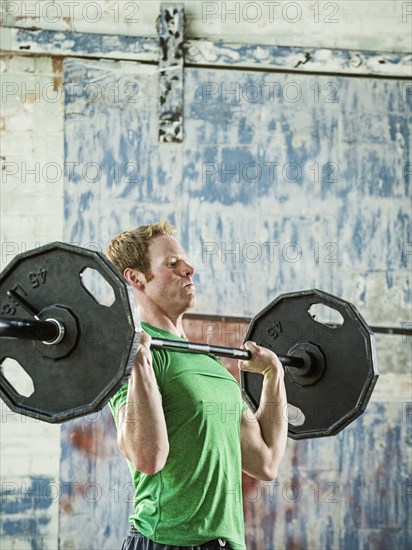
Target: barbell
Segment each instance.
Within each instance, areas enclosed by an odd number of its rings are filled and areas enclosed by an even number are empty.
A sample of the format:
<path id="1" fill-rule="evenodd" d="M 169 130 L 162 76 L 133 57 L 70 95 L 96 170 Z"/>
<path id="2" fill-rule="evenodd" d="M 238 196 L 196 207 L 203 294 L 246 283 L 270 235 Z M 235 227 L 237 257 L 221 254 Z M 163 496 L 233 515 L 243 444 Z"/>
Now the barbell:
<path id="1" fill-rule="evenodd" d="M 102 253 L 63 243 L 56 242 L 17 255 L 0 275 L 0 333 L 1 341 L 0 364 L 0 395 L 12 411 L 51 423 L 58 423 L 99 411 L 125 382 L 130 374 L 142 329 L 131 289 L 121 274 Z M 315 289 L 280 295 L 252 319 L 245 338 L 276 352 L 285 369 L 285 381 L 288 403 L 297 414 L 289 418 L 289 436 L 296 439 L 335 435 L 365 410 L 378 377 L 374 335 L 353 304 L 329 294 Z M 178 352 L 204 353 L 246 360 L 252 356 L 248 350 L 177 340 L 152 338 L 152 348 L 174 350 Z M 7 359 L 15 360 L 32 379 L 34 392 L 24 395 L 17 390 L 6 375 L 4 367 Z M 254 411 L 259 407 L 263 376 L 242 370 L 241 384 L 244 397 Z M 340 315 L 341 323 L 318 321 L 311 312 L 312 306 L 319 304 Z M 111 290 L 112 298 L 108 302 L 101 298 L 102 287 Z M 99 275 L 90 283 L 87 276 L 91 273 Z"/>

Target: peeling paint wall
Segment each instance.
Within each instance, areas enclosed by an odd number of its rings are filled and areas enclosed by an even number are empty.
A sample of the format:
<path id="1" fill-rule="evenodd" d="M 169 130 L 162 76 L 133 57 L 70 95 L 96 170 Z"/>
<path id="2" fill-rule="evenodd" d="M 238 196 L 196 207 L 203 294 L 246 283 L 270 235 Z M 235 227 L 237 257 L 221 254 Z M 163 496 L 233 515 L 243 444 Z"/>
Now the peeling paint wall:
<path id="1" fill-rule="evenodd" d="M 113 418 L 107 406 L 104 410 L 64 425 L 62 432 L 61 446 L 62 450 L 61 461 L 60 483 L 66 490 L 60 501 L 59 542 L 61 549 L 88 549 L 93 550 L 98 548 L 110 550 L 120 548 L 123 539 L 128 531 L 128 520 L 133 500 L 133 487 L 129 471 L 125 461 L 118 451 L 116 433 Z"/>
<path id="2" fill-rule="evenodd" d="M 281 292 L 317 287 L 354 301 L 370 324 L 382 324 L 382 310 L 386 324 L 408 322 L 411 301 L 408 262 L 410 235 L 410 203 L 404 199 L 410 195 L 410 144 L 411 98 L 404 93 L 404 81 L 304 75 L 290 75 L 227 70 L 185 69 L 184 130 L 187 136 L 182 144 L 157 144 L 155 124 L 157 69 L 127 62 L 66 60 L 65 65 L 67 86 L 79 92 L 66 94 L 66 160 L 71 173 L 67 169 L 65 238 L 71 242 L 97 242 L 102 250 L 115 231 L 165 215 L 177 223 L 183 242 L 196 262 L 200 290 L 197 307 L 200 312 L 251 316 Z M 100 99 L 92 102 L 80 92 L 90 86 L 99 86 Z M 136 90 L 131 101 L 124 96 L 124 90 Z M 114 89 L 121 91 L 118 101 L 111 100 Z M 111 141 L 103 139 L 110 131 Z"/>

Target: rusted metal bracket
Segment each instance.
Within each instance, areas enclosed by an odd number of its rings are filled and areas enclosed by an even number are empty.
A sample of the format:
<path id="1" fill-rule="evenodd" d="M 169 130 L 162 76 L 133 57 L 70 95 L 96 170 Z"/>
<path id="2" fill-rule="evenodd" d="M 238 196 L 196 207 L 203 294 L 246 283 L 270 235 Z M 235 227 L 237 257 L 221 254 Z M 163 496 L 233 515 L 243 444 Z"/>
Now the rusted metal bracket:
<path id="1" fill-rule="evenodd" d="M 158 92 L 158 136 L 159 142 L 183 142 L 183 95 L 184 73 L 184 52 L 183 48 L 184 36 L 184 12 L 183 5 L 177 4 L 173 5 L 167 4 L 161 4 L 158 22 L 159 46 L 159 69 Z"/>

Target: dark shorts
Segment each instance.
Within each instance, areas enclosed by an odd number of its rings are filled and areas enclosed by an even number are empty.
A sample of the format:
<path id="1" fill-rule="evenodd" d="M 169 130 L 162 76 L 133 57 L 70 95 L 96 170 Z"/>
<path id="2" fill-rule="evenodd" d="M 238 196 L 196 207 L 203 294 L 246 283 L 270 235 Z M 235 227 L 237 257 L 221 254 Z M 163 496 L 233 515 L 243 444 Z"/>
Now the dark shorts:
<path id="1" fill-rule="evenodd" d="M 222 549 L 227 550 L 231 550 L 229 544 L 225 541 L 221 539 L 216 539 L 205 543 L 199 546 L 184 546 L 186 547 L 166 545 L 157 543 L 150 540 L 142 534 L 134 527 L 132 526 L 127 537 L 124 541 L 121 550 L 177 550 L 181 549 L 188 550 L 217 550 Z"/>

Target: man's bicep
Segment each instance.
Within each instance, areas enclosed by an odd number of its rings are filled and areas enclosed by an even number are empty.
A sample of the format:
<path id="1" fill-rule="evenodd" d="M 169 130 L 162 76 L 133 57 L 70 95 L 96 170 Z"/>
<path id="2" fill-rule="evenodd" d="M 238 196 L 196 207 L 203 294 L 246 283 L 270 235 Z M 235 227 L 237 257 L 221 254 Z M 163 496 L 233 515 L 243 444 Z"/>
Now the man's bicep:
<path id="1" fill-rule="evenodd" d="M 242 470 L 251 476 L 257 479 L 262 479 L 262 472 L 268 456 L 268 448 L 263 438 L 259 423 L 253 411 L 249 408 L 243 412 L 241 422 L 241 443 L 242 465 Z"/>

